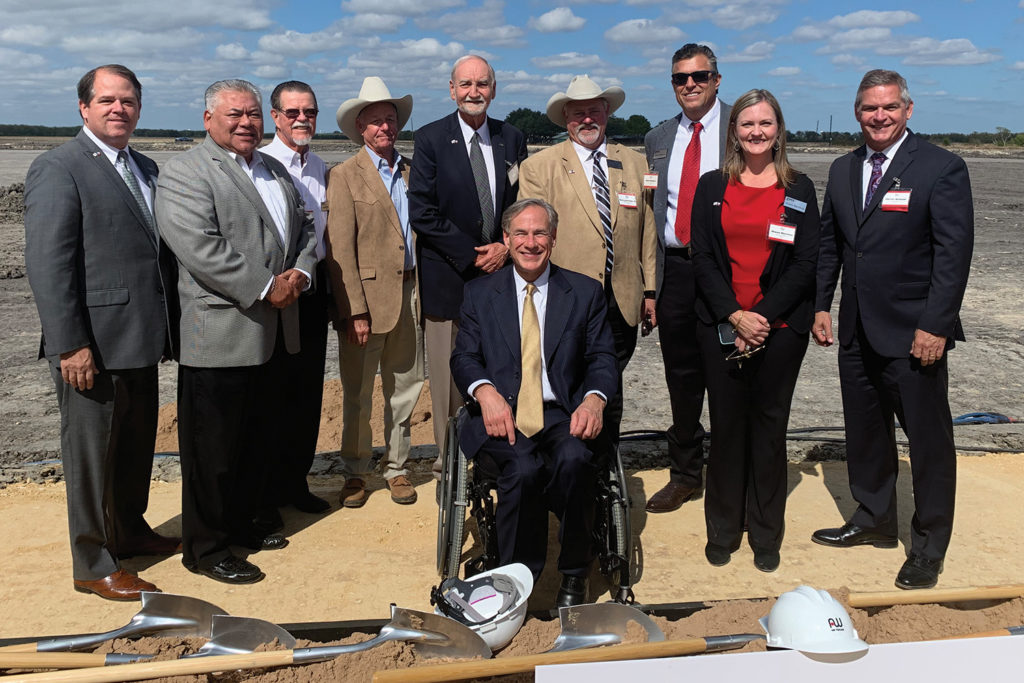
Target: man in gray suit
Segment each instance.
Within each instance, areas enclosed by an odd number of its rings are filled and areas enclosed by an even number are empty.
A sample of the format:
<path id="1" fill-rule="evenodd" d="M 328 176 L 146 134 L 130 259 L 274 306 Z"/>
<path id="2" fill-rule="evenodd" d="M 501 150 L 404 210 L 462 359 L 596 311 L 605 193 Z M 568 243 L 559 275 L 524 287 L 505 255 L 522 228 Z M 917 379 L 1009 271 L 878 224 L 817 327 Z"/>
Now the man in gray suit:
<path id="1" fill-rule="evenodd" d="M 158 536 L 143 517 L 147 507 L 158 411 L 157 363 L 171 352 L 169 303 L 174 299 L 173 262 L 161 248 L 152 214 L 157 164 L 127 146 L 141 113 L 141 86 L 134 73 L 122 65 L 106 65 L 89 71 L 78 83 L 79 107 L 84 129 L 72 140 L 36 158 L 26 177 L 25 260 L 43 331 L 40 356 L 48 359 L 61 413 L 61 453 L 66 487 L 75 589 L 115 600 L 137 600 L 142 591 L 156 591 L 156 587 L 121 568 L 118 560 L 135 555 L 168 555 L 180 550 L 180 539 Z"/>
<path id="2" fill-rule="evenodd" d="M 696 339 L 695 282 L 690 253 L 690 210 L 698 178 L 704 173 L 719 168 L 722 162 L 731 107 L 717 99 L 721 78 L 713 51 L 708 46 L 690 43 L 677 50 L 672 59 L 672 85 L 682 112 L 650 131 L 645 138 L 646 156 L 652 172 L 657 174 L 654 202 L 654 213 L 658 231 L 656 317 L 651 323 L 660 325 L 659 337 L 672 341 L 661 345 L 673 422 L 667 433 L 671 480 L 648 500 L 646 511 L 654 513 L 670 512 L 677 509 L 702 488 L 703 442 L 704 430 L 700 423 L 705 385 Z"/>
<path id="3" fill-rule="evenodd" d="M 274 398 L 284 381 L 281 370 L 286 354 L 300 351 L 298 297 L 309 285 L 316 262 L 313 223 L 286 169 L 277 160 L 256 150 L 264 135 L 260 91 L 245 80 L 215 82 L 206 90 L 204 124 L 209 136 L 201 144 L 168 162 L 160 179 L 156 212 L 162 236 L 178 258 L 182 349 L 179 374 L 179 439 L 183 484 L 183 564 L 191 571 L 228 583 L 253 583 L 265 577 L 257 566 L 233 554 L 229 545 L 268 550 L 285 547 L 287 539 L 254 523 L 269 457 L 287 435 L 281 426 Z"/>

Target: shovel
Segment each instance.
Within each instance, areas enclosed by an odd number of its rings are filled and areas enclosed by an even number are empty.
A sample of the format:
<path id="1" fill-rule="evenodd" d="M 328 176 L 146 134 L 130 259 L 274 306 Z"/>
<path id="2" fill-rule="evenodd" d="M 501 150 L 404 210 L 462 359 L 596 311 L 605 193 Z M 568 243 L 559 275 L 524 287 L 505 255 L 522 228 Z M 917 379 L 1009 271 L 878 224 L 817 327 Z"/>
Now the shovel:
<path id="1" fill-rule="evenodd" d="M 74 681 L 88 683 L 114 683 L 172 676 L 213 673 L 219 671 L 265 668 L 326 661 L 344 654 L 366 650 L 391 640 L 409 641 L 423 657 L 486 658 L 491 656 L 491 650 L 481 637 L 465 626 L 446 617 L 392 606 L 392 618 L 374 639 L 357 644 L 233 654 L 154 662 L 143 662 L 102 669 L 98 668 L 4 677 L 4 683 L 18 683 L 22 681 Z"/>
<path id="2" fill-rule="evenodd" d="M 583 604 L 559 609 L 561 631 L 553 646 L 548 652 L 557 652 L 611 645 L 621 644 L 627 635 L 627 629 L 630 623 L 636 623 L 646 632 L 644 642 L 659 642 L 665 640 L 664 633 L 647 614 L 633 607 L 617 603 L 603 603 L 601 604 Z"/>
<path id="3" fill-rule="evenodd" d="M 0 652 L 60 652 L 86 649 L 111 639 L 153 633 L 169 636 L 189 636 L 210 637 L 213 615 L 226 614 L 225 610 L 210 603 L 196 598 L 159 592 L 143 592 L 141 597 L 142 609 L 125 625 L 117 629 L 100 634 L 82 635 L 48 639 L 33 643 L 26 643 L 0 647 Z"/>

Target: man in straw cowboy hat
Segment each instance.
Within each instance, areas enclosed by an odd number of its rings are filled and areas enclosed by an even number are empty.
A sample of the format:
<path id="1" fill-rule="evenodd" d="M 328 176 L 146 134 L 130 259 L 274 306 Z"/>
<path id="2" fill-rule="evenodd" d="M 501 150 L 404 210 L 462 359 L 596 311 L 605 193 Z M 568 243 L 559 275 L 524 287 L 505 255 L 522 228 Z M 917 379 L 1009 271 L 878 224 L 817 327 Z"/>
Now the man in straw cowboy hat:
<path id="1" fill-rule="evenodd" d="M 424 381 L 422 338 L 418 315 L 414 237 L 410 226 L 407 193 L 409 164 L 395 149 L 396 136 L 409 119 L 413 104 L 412 95 L 394 99 L 383 80 L 374 76 L 365 78 L 358 96 L 344 102 L 337 111 L 338 127 L 352 140 L 365 143 L 356 155 L 331 170 L 328 194 L 328 267 L 333 287 L 338 324 L 341 377 L 344 392 L 341 452 L 348 478 L 340 498 L 344 507 L 361 507 L 367 499 L 365 483 L 372 453 L 370 419 L 375 375 L 379 364 L 384 398 L 384 421 L 387 450 L 385 480 L 395 503 L 414 504 L 417 495 L 404 466 L 410 452 L 410 420 Z"/>
<path id="2" fill-rule="evenodd" d="M 623 403 L 621 375 L 636 348 L 638 323 L 654 326 L 654 287 L 656 264 L 656 233 L 650 193 L 643 185 L 647 167 L 644 156 L 606 138 L 607 119 L 624 103 L 625 92 L 616 85 L 603 90 L 587 75 L 574 76 L 566 91 L 554 94 L 547 103 L 548 119 L 567 129 L 569 140 L 535 154 L 522 164 L 520 196 L 543 198 L 558 212 L 561 229 L 551 260 L 561 267 L 578 271 L 600 282 L 604 288 L 620 376 L 618 389 L 605 410 L 606 453 L 617 445 Z"/>

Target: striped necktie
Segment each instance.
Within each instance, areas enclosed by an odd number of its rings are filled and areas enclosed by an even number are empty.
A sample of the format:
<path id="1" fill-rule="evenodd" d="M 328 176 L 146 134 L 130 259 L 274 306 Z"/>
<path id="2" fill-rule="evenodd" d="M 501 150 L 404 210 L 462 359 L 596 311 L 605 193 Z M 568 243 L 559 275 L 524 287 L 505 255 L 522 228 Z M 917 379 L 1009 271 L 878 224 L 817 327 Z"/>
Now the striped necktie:
<path id="1" fill-rule="evenodd" d="M 480 145 L 480 135 L 475 131 L 471 139 L 470 152 L 470 162 L 473 173 L 480 206 L 482 223 L 481 228 L 481 240 L 484 245 L 491 242 L 493 238 L 492 233 L 494 225 L 494 209 L 486 163 Z"/>
<path id="2" fill-rule="evenodd" d="M 610 214 L 610 197 L 607 177 L 600 161 L 603 154 L 596 149 L 592 154 L 593 164 L 593 191 L 597 208 L 600 216 L 606 243 L 606 263 L 605 274 L 610 275 L 614 262 L 613 237 Z"/>
<path id="3" fill-rule="evenodd" d="M 882 176 L 882 166 L 886 158 L 886 154 L 879 152 L 875 152 L 870 158 L 872 164 L 872 168 L 868 186 L 865 195 L 864 209 L 866 211 L 880 183 Z"/>

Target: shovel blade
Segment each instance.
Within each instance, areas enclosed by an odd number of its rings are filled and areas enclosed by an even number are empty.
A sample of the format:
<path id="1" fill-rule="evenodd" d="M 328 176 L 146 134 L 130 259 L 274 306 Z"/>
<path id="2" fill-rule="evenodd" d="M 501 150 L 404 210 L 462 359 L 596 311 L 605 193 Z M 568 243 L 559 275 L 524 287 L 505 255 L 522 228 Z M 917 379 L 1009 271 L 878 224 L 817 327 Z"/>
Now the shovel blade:
<path id="1" fill-rule="evenodd" d="M 445 616 L 392 606 L 392 619 L 382 630 L 382 634 L 389 629 L 411 632 L 420 636 L 408 639 L 420 655 L 430 658 L 438 657 L 469 658 L 480 657 L 488 660 L 492 654 L 491 649 L 481 637 L 466 626 Z"/>
<path id="2" fill-rule="evenodd" d="M 625 640 L 630 623 L 634 623 L 643 629 L 644 637 L 641 642 L 656 642 L 665 640 L 664 633 L 647 614 L 633 607 L 617 603 L 603 603 L 599 604 L 583 604 L 559 609 L 561 632 L 552 648 L 547 652 L 555 652 L 619 644 Z"/>
<path id="3" fill-rule="evenodd" d="M 283 649 L 292 650 L 297 643 L 293 635 L 278 625 L 268 621 L 253 618 L 224 615 L 213 615 L 211 638 L 194 656 L 207 656 L 250 653 L 263 645 L 269 644 L 277 640 Z"/>
<path id="4" fill-rule="evenodd" d="M 228 614 L 225 610 L 211 603 L 194 597 L 158 592 L 143 592 L 141 597 L 142 609 L 133 617 L 131 634 L 159 632 L 162 636 L 181 637 L 197 636 L 202 637 L 211 637 L 213 616 Z"/>

